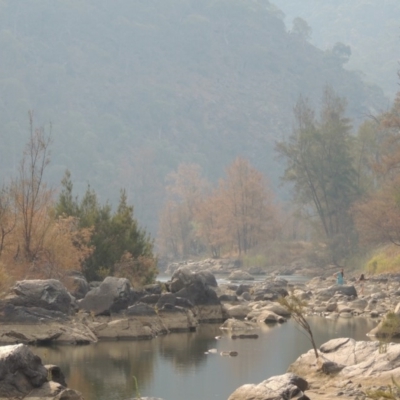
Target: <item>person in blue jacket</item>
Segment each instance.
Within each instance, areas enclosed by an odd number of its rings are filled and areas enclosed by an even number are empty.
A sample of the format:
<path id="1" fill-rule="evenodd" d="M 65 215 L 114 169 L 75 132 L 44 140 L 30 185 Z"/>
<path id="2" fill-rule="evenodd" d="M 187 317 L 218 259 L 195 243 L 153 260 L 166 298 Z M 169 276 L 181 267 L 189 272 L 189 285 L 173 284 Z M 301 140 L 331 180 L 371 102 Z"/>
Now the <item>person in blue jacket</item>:
<path id="1" fill-rule="evenodd" d="M 344 283 L 344 270 L 343 268 L 337 273 L 336 278 L 337 276 L 337 285 L 343 285 Z"/>

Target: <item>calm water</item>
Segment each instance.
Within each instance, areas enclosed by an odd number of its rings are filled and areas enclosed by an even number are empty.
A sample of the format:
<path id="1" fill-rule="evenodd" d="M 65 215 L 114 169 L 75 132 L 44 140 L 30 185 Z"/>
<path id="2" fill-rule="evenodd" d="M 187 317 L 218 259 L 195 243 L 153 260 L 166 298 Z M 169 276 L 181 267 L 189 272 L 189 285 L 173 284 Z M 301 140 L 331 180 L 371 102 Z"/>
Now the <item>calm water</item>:
<path id="1" fill-rule="evenodd" d="M 141 396 L 152 396 L 170 400 L 200 400 L 209 399 L 226 400 L 235 389 L 246 383 L 258 383 L 272 376 L 285 373 L 288 367 L 298 356 L 311 348 L 309 340 L 292 320 L 282 325 L 264 326 L 258 331 L 259 339 L 231 339 L 229 334 L 221 331 L 218 324 L 202 326 L 196 333 L 171 334 L 148 341 L 118 342 L 101 343 L 85 346 L 33 347 L 33 351 L 42 358 L 43 363 L 59 365 L 66 376 L 68 386 L 83 393 L 86 400 L 123 400 L 135 397 L 134 375 L 137 379 Z M 315 317 L 309 320 L 318 345 L 337 337 L 352 337 L 358 340 L 369 340 L 365 334 L 375 327 L 376 322 L 359 318 L 330 320 Z M 205 354 L 206 351 L 215 348 L 218 352 L 234 350 L 240 354 L 236 357 L 223 357 L 218 354 Z M 214 338 L 222 334 L 221 340 Z"/>

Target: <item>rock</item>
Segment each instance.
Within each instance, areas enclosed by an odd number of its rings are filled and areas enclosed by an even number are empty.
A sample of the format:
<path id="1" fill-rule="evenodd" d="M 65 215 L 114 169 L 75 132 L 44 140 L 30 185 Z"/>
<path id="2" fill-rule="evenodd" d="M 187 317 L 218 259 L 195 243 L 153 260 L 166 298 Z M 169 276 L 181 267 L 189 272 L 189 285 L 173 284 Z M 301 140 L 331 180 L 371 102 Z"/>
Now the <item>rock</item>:
<path id="1" fill-rule="evenodd" d="M 330 302 L 326 305 L 325 310 L 325 311 L 330 312 L 336 311 L 337 309 L 337 303 L 333 301 L 331 302 Z"/>
<path id="2" fill-rule="evenodd" d="M 186 267 L 182 267 L 177 269 L 174 273 L 171 278 L 171 282 L 168 282 L 167 285 L 172 293 L 176 293 L 185 287 L 199 282 L 204 285 L 212 287 L 218 287 L 218 284 L 214 275 L 209 271 L 202 271 L 194 273 Z"/>
<path id="3" fill-rule="evenodd" d="M 328 360 L 322 362 L 321 367 L 322 372 L 328 375 L 330 374 L 334 374 L 340 372 L 345 366 L 341 364 L 336 363 Z"/>
<path id="4" fill-rule="evenodd" d="M 100 323 L 93 327 L 93 331 L 99 340 L 136 340 L 151 339 L 159 335 L 166 334 L 167 330 L 158 316 L 154 317 L 147 317 L 125 318 L 118 319 L 105 323 Z"/>
<path id="5" fill-rule="evenodd" d="M 265 324 L 274 323 L 281 323 L 286 322 L 286 319 L 270 310 L 266 310 L 262 312 L 261 313 L 257 318 L 257 321 L 260 322 L 267 323 Z"/>
<path id="6" fill-rule="evenodd" d="M 58 366 L 43 366 L 40 358 L 32 353 L 30 349 L 26 345 L 20 344 L 0 347 L 0 399 L 11 398 L 19 399 L 24 398 L 32 400 L 83 400 L 82 394 L 74 390 L 66 388 L 66 382 L 63 374 Z"/>
<path id="7" fill-rule="evenodd" d="M 144 303 L 137 303 L 127 308 L 126 312 L 125 310 L 125 315 L 128 316 L 155 316 L 157 315 L 154 307 Z"/>
<path id="8" fill-rule="evenodd" d="M 156 284 L 152 284 L 146 285 L 144 287 L 144 291 L 151 294 L 156 294 L 158 295 L 162 293 L 162 288 L 161 284 L 157 283 Z"/>
<path id="9" fill-rule="evenodd" d="M 141 297 L 140 302 L 148 304 L 156 305 L 159 300 L 161 296 L 160 294 L 151 294 L 147 295 L 143 295 L 145 296 Z"/>
<path id="10" fill-rule="evenodd" d="M 61 385 L 67 388 L 67 384 L 65 380 L 65 377 L 61 370 L 59 366 L 53 365 L 45 365 L 47 372 L 48 379 Z"/>
<path id="11" fill-rule="evenodd" d="M 260 266 L 252 266 L 248 268 L 248 273 L 252 275 L 265 275 L 266 272 L 264 268 Z"/>
<path id="12" fill-rule="evenodd" d="M 51 322 L 58 321 L 66 321 L 69 317 L 65 314 L 59 311 L 55 311 L 37 307 L 14 306 L 13 304 L 4 302 L 0 302 L 0 321 L 4 323 L 21 323 L 34 324 Z"/>
<path id="13" fill-rule="evenodd" d="M 197 275 L 203 282 L 212 287 L 218 287 L 218 285 L 217 281 L 215 277 L 210 271 L 206 270 L 205 271 L 201 271 L 197 273 Z"/>
<path id="14" fill-rule="evenodd" d="M 237 389 L 229 396 L 228 400 L 287 400 L 296 398 L 297 399 L 306 399 L 306 398 L 303 392 L 308 388 L 308 384 L 306 380 L 292 373 L 285 373 L 287 374 L 272 377 L 262 382 L 257 385 L 253 384 L 247 384 L 242 386 Z"/>
<path id="15" fill-rule="evenodd" d="M 30 392 L 28 397 L 25 397 L 30 400 L 85 400 L 80 393 L 74 390 L 64 387 L 56 382 L 50 381 L 43 384 L 40 388 L 34 389 Z"/>
<path id="16" fill-rule="evenodd" d="M 28 394 L 34 389 L 42 386 L 47 380 L 47 370 L 42 364 L 41 359 L 32 353 L 28 346 L 21 344 L 17 345 L 13 345 L 0 347 L 0 397 L 12 398 L 13 397 L 19 398 Z"/>
<path id="17" fill-rule="evenodd" d="M 234 302 L 238 302 L 238 297 L 235 295 L 223 294 L 218 297 L 221 303 L 222 302 L 230 302 L 230 303 Z"/>
<path id="18" fill-rule="evenodd" d="M 6 302 L 15 306 L 19 306 L 28 308 L 33 307 L 41 308 L 46 310 L 57 311 L 68 315 L 70 311 L 71 298 L 69 293 L 61 282 L 54 279 L 49 279 L 47 280 L 30 280 L 18 281 L 11 290 L 12 290 L 13 294 L 5 298 Z"/>
<path id="19" fill-rule="evenodd" d="M 239 271 L 233 271 L 228 277 L 229 280 L 234 281 L 249 281 L 254 280 L 254 277 L 247 272 L 245 271 L 237 270 Z"/>
<path id="20" fill-rule="evenodd" d="M 339 338 L 328 341 L 319 348 L 324 362 L 327 361 L 340 365 L 340 371 L 335 374 L 335 379 L 342 382 L 351 380 L 354 383 L 367 382 L 369 386 L 375 383 L 384 384 L 391 383 L 392 377 L 398 376 L 400 369 L 400 344 L 390 343 L 381 351 L 380 343 L 376 341 L 357 341 L 347 338 Z M 315 358 L 314 351 L 311 350 L 301 356 L 289 367 L 289 371 L 312 376 L 315 371 Z M 322 378 L 315 375 L 317 382 Z"/>
<path id="21" fill-rule="evenodd" d="M 77 271 L 70 271 L 67 275 L 63 280 L 63 282 L 70 292 L 75 299 L 83 299 L 90 289 L 89 285 L 85 277 L 81 272 Z"/>
<path id="22" fill-rule="evenodd" d="M 170 332 L 184 332 L 195 331 L 198 325 L 198 322 L 191 310 L 185 308 L 173 306 L 165 307 L 165 306 L 158 311 L 158 315 L 166 329 Z"/>
<path id="23" fill-rule="evenodd" d="M 198 280 L 193 282 L 186 286 L 178 292 L 177 291 L 176 296 L 187 299 L 196 306 L 199 305 L 219 305 L 221 304 L 215 291 L 201 281 Z"/>
<path id="24" fill-rule="evenodd" d="M 97 338 L 87 326 L 81 323 L 69 321 L 67 324 L 63 323 L 46 323 L 31 325 L 33 324 L 0 324 L 0 343 L 7 344 L 13 344 L 20 343 L 41 345 L 53 343 L 62 344 L 85 344 L 97 342 Z"/>
<path id="25" fill-rule="evenodd" d="M 284 307 L 281 305 L 277 303 L 271 303 L 262 308 L 264 309 L 263 310 L 271 311 L 279 316 L 288 317 L 290 316 L 290 312 Z"/>
<path id="26" fill-rule="evenodd" d="M 241 296 L 243 300 L 247 301 L 251 301 L 252 297 L 251 299 L 251 296 L 249 292 L 243 292 Z"/>
<path id="27" fill-rule="evenodd" d="M 336 293 L 342 294 L 348 296 L 353 296 L 357 297 L 357 293 L 355 287 L 351 285 L 350 286 L 342 285 L 333 285 L 331 287 L 317 291 L 316 295 L 317 299 L 324 301 L 326 301 L 332 298 L 335 294 Z"/>
<path id="28" fill-rule="evenodd" d="M 227 320 L 220 326 L 220 329 L 234 331 L 241 331 L 246 332 L 244 331 L 252 330 L 257 328 L 259 327 L 255 324 L 247 321 L 242 321 L 234 319 L 235 318 L 231 318 Z"/>
<path id="29" fill-rule="evenodd" d="M 253 286 L 248 284 L 241 284 L 237 287 L 236 291 L 236 295 L 239 296 L 243 294 L 245 292 L 250 292 Z"/>
<path id="30" fill-rule="evenodd" d="M 236 351 L 223 351 L 219 353 L 221 354 L 219 355 L 223 356 L 227 356 L 234 357 L 238 356 L 238 352 Z"/>
<path id="31" fill-rule="evenodd" d="M 275 301 L 281 297 L 285 297 L 288 295 L 287 286 L 286 280 L 282 279 L 277 279 L 277 280 L 270 282 L 265 283 L 258 285 L 253 288 L 254 296 L 255 300 L 259 301 L 260 300 L 264 300 Z"/>
<path id="32" fill-rule="evenodd" d="M 225 318 L 221 303 L 216 292 L 206 283 L 202 277 L 189 271 L 179 268 L 174 275 L 178 276 L 184 286 L 182 289 L 175 293 L 176 297 L 180 297 L 182 301 L 186 300 L 188 303 L 193 304 L 195 309 L 194 312 L 199 322 L 216 322 L 221 321 Z"/>
<path id="33" fill-rule="evenodd" d="M 380 338 L 388 338 L 389 340 L 400 337 L 400 317 L 397 313 L 389 312 L 385 316 L 374 329 L 372 329 L 369 333 L 370 336 L 374 336 Z"/>
<path id="34" fill-rule="evenodd" d="M 256 339 L 260 336 L 257 334 L 241 334 L 237 335 L 235 334 L 231 336 L 231 339 Z"/>
<path id="35" fill-rule="evenodd" d="M 128 307 L 130 303 L 130 292 L 131 286 L 129 280 L 124 278 L 106 277 L 99 287 L 93 289 L 88 292 L 84 299 L 78 301 L 79 308 L 87 311 L 92 312 L 96 315 L 109 315 L 113 313 L 116 313 Z"/>
<path id="36" fill-rule="evenodd" d="M 241 304 L 232 306 L 225 304 L 224 308 L 229 318 L 243 319 L 248 315 L 251 310 L 249 306 Z"/>

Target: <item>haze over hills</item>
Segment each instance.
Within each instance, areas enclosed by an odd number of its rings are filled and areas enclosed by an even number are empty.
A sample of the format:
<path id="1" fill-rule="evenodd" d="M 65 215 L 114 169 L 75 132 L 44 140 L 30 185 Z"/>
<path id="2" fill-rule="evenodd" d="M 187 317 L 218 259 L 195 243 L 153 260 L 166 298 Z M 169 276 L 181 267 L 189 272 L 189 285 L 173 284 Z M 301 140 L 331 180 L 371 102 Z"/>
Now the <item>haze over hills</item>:
<path id="1" fill-rule="evenodd" d="M 388 100 L 380 88 L 362 80 L 360 74 L 343 68 L 343 60 L 312 45 L 301 35 L 288 32 L 281 12 L 266 0 L 150 0 L 142 1 L 120 0 L 71 0 L 67 1 L 27 0 L 22 3 L 11 0 L 1 0 L 0 5 L 0 51 L 2 58 L 0 65 L 0 115 L 1 127 L 0 157 L 1 177 L 4 182 L 15 172 L 28 136 L 28 110 L 35 110 L 37 126 L 52 121 L 52 163 L 47 177 L 54 185 L 59 183 L 66 169 L 70 169 L 77 194 L 82 194 L 88 182 L 103 198 L 114 202 L 118 197 L 120 188 L 125 187 L 137 217 L 152 233 L 156 232 L 158 212 L 163 202 L 165 176 L 182 162 L 200 163 L 208 179 L 215 180 L 222 175 L 224 168 L 238 155 L 245 157 L 276 184 L 281 171 L 279 160 L 275 160 L 274 141 L 291 131 L 293 107 L 300 94 L 308 96 L 316 107 L 326 84 L 331 85 L 339 95 L 347 98 L 349 115 L 357 125 L 368 114 L 388 109 Z"/>
<path id="2" fill-rule="evenodd" d="M 300 1 L 294 0 L 276 0 L 272 2 L 285 12 L 285 22 L 290 30 L 294 18 L 300 17 L 307 21 L 312 29 L 311 43 L 324 50 L 331 49 L 338 41 L 350 46 L 352 54 L 346 66 L 347 69 L 361 71 L 367 81 L 372 82 L 382 87 L 387 95 L 393 97 L 398 89 L 396 72 L 399 68 L 400 38 L 400 2 L 396 0 L 354 0 L 350 1 L 342 0 L 304 0 Z"/>

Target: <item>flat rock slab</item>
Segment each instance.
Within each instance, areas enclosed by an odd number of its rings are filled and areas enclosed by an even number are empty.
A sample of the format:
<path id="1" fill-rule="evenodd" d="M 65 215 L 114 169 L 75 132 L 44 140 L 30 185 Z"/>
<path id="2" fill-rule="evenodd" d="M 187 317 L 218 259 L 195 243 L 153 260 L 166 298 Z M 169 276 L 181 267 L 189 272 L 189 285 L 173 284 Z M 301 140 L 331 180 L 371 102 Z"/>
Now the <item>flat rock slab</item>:
<path id="1" fill-rule="evenodd" d="M 15 344 L 19 343 L 30 344 L 46 344 L 50 343 L 67 344 L 80 344 L 93 343 L 97 342 L 97 338 L 89 328 L 83 324 L 70 322 L 63 324 L 59 323 L 39 324 L 0 324 L 0 344 Z"/>
<path id="2" fill-rule="evenodd" d="M 392 376 L 399 376 L 400 372 L 400 344 L 390 343 L 383 350 L 378 341 L 357 341 L 347 338 L 337 338 L 329 341 L 321 346 L 319 350 L 320 357 L 317 363 L 313 349 L 301 356 L 289 367 L 289 371 L 305 377 L 309 381 L 311 386 L 316 385 L 320 387 L 328 385 L 337 385 L 343 382 L 351 382 L 368 386 L 375 384 L 384 385 L 391 384 Z M 340 371 L 332 375 L 325 375 L 321 373 L 321 366 L 325 365 L 329 362 L 340 365 Z"/>

